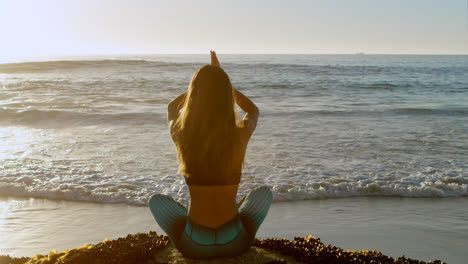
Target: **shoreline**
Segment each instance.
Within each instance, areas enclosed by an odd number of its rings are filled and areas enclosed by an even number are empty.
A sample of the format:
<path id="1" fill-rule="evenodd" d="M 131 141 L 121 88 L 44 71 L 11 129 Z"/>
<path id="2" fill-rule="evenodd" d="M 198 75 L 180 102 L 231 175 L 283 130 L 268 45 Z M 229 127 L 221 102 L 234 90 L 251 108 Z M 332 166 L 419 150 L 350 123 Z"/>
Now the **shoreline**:
<path id="1" fill-rule="evenodd" d="M 438 259 L 450 263 L 462 263 L 468 257 L 468 253 L 464 249 L 464 242 L 468 237 L 468 227 L 466 223 L 468 212 L 462 209 L 468 207 L 468 198 L 392 198 L 359 197 L 355 198 L 300 201 L 273 203 L 267 217 L 257 233 L 257 238 L 262 239 L 278 237 L 293 241 L 295 236 L 305 238 L 308 234 L 322 238 L 323 244 L 331 244 L 346 250 L 377 250 L 388 256 L 397 257 L 404 255 L 410 258 L 426 261 Z M 152 217 L 147 207 L 118 204 L 104 204 L 36 199 L 0 198 L 0 202 L 9 203 L 9 209 L 0 220 L 0 255 L 9 255 L 15 257 L 30 257 L 36 254 L 46 254 L 54 247 L 59 252 L 84 245 L 102 242 L 103 238 L 115 239 L 133 234 L 155 231 L 159 234 L 164 234 Z"/>

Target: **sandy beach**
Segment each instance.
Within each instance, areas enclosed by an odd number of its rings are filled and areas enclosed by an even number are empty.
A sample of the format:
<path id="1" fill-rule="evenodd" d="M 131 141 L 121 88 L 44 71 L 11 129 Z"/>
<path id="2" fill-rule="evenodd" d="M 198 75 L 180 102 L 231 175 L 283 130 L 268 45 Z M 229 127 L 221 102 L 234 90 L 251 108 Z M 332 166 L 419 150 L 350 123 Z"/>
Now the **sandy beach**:
<path id="1" fill-rule="evenodd" d="M 464 198 L 430 199 L 382 198 L 366 198 L 333 199 L 274 203 L 264 223 L 257 234 L 257 238 L 283 238 L 292 240 L 296 237 L 305 237 L 309 234 L 320 238 L 325 245 L 332 244 L 346 250 L 377 250 L 388 256 L 397 257 L 404 256 L 425 261 L 429 261 L 438 259 L 448 263 L 462 263 L 468 256 L 464 249 L 468 233 L 468 227 L 462 223 L 468 218 L 467 213 L 461 209 L 468 205 L 468 199 Z M 0 224 L 0 255 L 8 254 L 15 257 L 31 257 L 37 254 L 48 254 L 53 248 L 58 252 L 100 242 L 107 238 L 112 239 L 142 232 L 155 231 L 159 234 L 165 234 L 154 221 L 147 207 L 118 204 L 103 204 L 37 199 L 4 199 L 0 201 L 9 205 L 8 209 L 2 213 Z"/>

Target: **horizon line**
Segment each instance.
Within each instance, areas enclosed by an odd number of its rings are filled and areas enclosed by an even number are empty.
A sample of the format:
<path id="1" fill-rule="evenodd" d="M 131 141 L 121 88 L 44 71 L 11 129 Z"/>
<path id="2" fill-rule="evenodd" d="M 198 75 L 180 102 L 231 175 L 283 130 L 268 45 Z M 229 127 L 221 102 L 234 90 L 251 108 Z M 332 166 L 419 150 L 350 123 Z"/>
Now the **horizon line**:
<path id="1" fill-rule="evenodd" d="M 0 64 L 8 64 L 48 61 L 44 59 L 55 59 L 52 61 L 59 61 L 59 59 L 67 60 L 82 57 L 96 57 L 103 56 L 101 57 L 112 56 L 158 56 L 167 55 L 178 56 L 201 55 L 207 55 L 207 53 L 91 53 L 89 54 L 77 54 L 55 55 L 28 56 L 15 58 L 8 58 L 0 59 Z M 357 56 L 430 56 L 468 56 L 468 53 L 464 54 L 452 53 L 386 53 L 367 53 L 363 52 L 349 53 L 221 53 L 217 52 L 218 55 L 274 55 L 279 56 L 286 55 L 302 55 L 309 56 L 307 55 L 330 56 L 338 55 Z M 36 61 L 33 59 L 42 60 L 40 61 Z"/>
<path id="2" fill-rule="evenodd" d="M 370 53 L 364 52 L 342 53 L 309 53 L 293 52 L 289 53 L 287 52 L 281 53 L 283 52 L 274 53 L 276 52 L 268 53 L 263 53 L 247 52 L 243 53 L 233 52 L 227 52 L 225 53 L 221 52 L 217 52 L 217 54 L 230 55 L 468 55 L 468 53 Z M 45 57 L 84 56 L 95 56 L 118 55 L 206 55 L 210 53 L 204 52 L 169 52 L 165 53 L 161 52 L 123 52 L 121 53 L 100 53 L 78 54 L 66 54 L 29 56 L 30 58 L 35 57 Z"/>

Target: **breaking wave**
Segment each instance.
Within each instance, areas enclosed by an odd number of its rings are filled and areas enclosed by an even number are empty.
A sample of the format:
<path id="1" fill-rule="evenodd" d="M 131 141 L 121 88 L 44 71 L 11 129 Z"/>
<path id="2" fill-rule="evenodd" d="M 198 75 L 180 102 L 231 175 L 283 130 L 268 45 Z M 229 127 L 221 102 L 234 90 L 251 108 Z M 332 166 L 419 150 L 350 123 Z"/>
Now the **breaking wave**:
<path id="1" fill-rule="evenodd" d="M 0 122 L 5 122 L 22 125 L 29 125 L 33 126 L 42 124 L 64 126 L 96 125 L 100 124 L 127 125 L 131 123 L 159 122 L 165 120 L 165 115 L 158 113 L 116 113 L 112 114 L 110 113 L 106 114 L 102 113 L 88 113 L 67 111 L 55 110 L 24 110 L 4 109 L 0 109 Z"/>

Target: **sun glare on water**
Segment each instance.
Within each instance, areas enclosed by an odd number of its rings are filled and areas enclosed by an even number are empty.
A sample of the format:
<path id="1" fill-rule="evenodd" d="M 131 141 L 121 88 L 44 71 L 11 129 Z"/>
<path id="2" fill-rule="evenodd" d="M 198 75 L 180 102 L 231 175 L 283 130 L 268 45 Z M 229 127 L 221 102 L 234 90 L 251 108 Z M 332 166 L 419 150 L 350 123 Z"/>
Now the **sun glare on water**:
<path id="1" fill-rule="evenodd" d="M 4 160 L 22 158 L 29 153 L 28 148 L 34 139 L 34 134 L 30 130 L 25 128 L 9 127 L 2 127 L 0 130 L 0 162 Z"/>
<path id="2" fill-rule="evenodd" d="M 0 201 L 0 230 L 2 225 L 1 226 L 2 218 L 3 220 L 6 216 L 7 212 L 9 208 L 8 202 L 6 201 Z"/>

